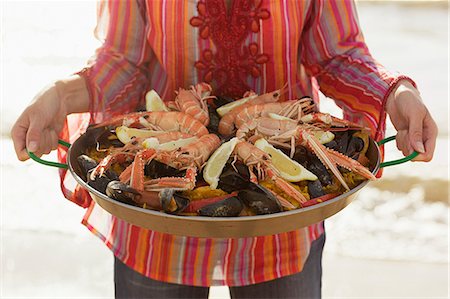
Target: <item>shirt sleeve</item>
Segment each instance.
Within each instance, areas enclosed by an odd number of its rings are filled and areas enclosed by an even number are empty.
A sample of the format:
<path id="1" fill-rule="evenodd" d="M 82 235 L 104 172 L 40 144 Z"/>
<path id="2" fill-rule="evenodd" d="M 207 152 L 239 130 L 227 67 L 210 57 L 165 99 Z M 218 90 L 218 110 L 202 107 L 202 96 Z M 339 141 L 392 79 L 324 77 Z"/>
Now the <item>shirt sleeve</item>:
<path id="1" fill-rule="evenodd" d="M 135 111 L 140 100 L 148 87 L 148 64 L 150 52 L 145 36 L 147 23 L 145 16 L 145 4 L 141 1 L 110 1 L 98 2 L 98 21 L 95 30 L 96 37 L 103 42 L 102 46 L 97 50 L 95 56 L 89 61 L 88 66 L 79 73 L 85 79 L 90 95 L 90 105 L 91 121 L 98 123 L 111 116 Z"/>
<path id="2" fill-rule="evenodd" d="M 372 57 L 365 43 L 359 24 L 354 2 L 349 0 L 320 0 L 311 2 L 308 19 L 304 29 L 301 42 L 302 46 L 302 61 L 308 74 L 316 78 L 323 93 L 327 96 L 334 99 L 337 105 L 343 109 L 346 118 L 356 122 L 362 122 L 371 128 L 373 138 L 378 141 L 384 137 L 386 114 L 384 110 L 385 103 L 391 91 L 400 79 L 406 79 L 416 84 L 409 78 L 387 70 Z"/>
<path id="3" fill-rule="evenodd" d="M 97 50 L 95 55 L 88 63 L 87 67 L 77 73 L 84 78 L 89 92 L 90 100 L 89 113 L 70 114 L 66 119 L 65 125 L 59 136 L 60 139 L 73 143 L 87 128 L 90 123 L 99 123 L 113 116 L 135 111 L 137 106 L 148 88 L 148 64 L 150 52 L 145 36 L 146 27 L 145 4 L 140 1 L 110 1 L 98 2 L 98 22 L 95 31 L 97 38 L 103 41 L 102 46 Z M 59 169 L 61 190 L 66 198 L 82 207 L 86 208 L 94 204 L 88 192 L 80 186 L 66 169 Z M 67 148 L 60 146 L 58 150 L 58 161 L 67 165 Z"/>

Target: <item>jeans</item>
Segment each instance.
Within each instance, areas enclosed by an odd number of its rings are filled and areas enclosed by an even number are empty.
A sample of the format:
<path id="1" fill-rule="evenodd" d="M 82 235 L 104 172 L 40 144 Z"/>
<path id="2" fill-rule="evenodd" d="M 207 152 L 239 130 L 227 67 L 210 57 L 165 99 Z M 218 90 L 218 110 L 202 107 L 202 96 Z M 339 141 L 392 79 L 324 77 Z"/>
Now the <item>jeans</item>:
<path id="1" fill-rule="evenodd" d="M 303 268 L 302 272 L 272 280 L 252 285 L 236 287 L 229 287 L 231 298 L 317 298 L 321 298 L 322 254 L 325 241 L 325 234 L 322 234 L 319 238 L 312 243 L 310 253 Z M 127 298 L 208 298 L 209 291 L 209 287 L 202 287 L 183 285 L 163 282 L 151 279 L 136 272 L 115 258 L 114 267 L 115 297 L 120 299 Z"/>

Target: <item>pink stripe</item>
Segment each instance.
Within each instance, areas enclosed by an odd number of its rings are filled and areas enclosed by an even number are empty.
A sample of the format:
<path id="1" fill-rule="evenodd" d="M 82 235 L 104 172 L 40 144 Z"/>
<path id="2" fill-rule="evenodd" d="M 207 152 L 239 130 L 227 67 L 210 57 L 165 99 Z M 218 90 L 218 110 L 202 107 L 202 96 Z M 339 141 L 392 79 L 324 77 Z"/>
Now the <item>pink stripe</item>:
<path id="1" fill-rule="evenodd" d="M 211 256 L 211 249 L 212 239 L 207 239 L 205 240 L 204 251 L 203 255 L 202 264 L 200 265 L 201 271 L 201 280 L 203 285 L 207 285 L 207 279 L 209 270 L 208 267 L 209 260 Z"/>
<path id="2" fill-rule="evenodd" d="M 344 27 L 341 17 L 340 12 L 337 6 L 335 1 L 329 1 L 329 2 L 332 7 L 332 9 L 333 15 L 338 25 L 337 27 L 339 31 L 340 36 L 342 39 L 345 38 Z"/>
<path id="3" fill-rule="evenodd" d="M 189 267 L 191 271 L 188 272 L 191 274 L 186 276 L 187 280 L 190 285 L 194 284 L 194 270 L 196 270 L 195 263 L 195 259 L 198 249 L 199 251 L 199 245 L 198 247 L 199 242 L 199 238 L 191 238 L 192 240 L 190 247 L 188 259 L 188 269 Z"/>
<path id="4" fill-rule="evenodd" d="M 244 261 L 248 262 L 245 257 L 246 256 L 245 253 L 248 241 L 248 238 L 244 238 L 243 241 L 243 242 L 240 255 L 239 267 L 240 271 L 239 276 L 240 282 L 241 284 L 245 284 L 244 275 L 244 271 L 247 270 L 245 266 Z"/>
<path id="5" fill-rule="evenodd" d="M 166 28 L 167 24 L 166 23 L 166 12 L 165 14 L 166 8 L 166 1 L 162 1 L 161 11 L 162 19 L 162 25 L 163 27 L 161 31 L 162 35 L 162 52 L 161 50 L 162 56 L 162 63 L 165 68 L 167 65 L 167 60 L 166 41 L 166 30 L 163 29 Z"/>
<path id="6" fill-rule="evenodd" d="M 129 50 L 131 50 L 132 51 L 136 49 L 128 49 L 125 48 L 127 40 L 130 34 L 129 35 L 130 29 L 130 13 L 131 7 L 129 6 L 130 2 L 126 1 L 124 5 L 128 5 L 128 6 L 125 10 L 125 15 L 123 21 L 123 28 L 122 26 L 121 30 L 123 33 L 120 38 L 120 44 L 119 48 L 120 52 L 125 53 Z"/>
<path id="7" fill-rule="evenodd" d="M 114 61 L 116 60 L 112 57 L 107 57 L 109 58 L 104 60 L 104 65 L 110 67 L 104 67 L 104 71 L 108 73 L 107 74 L 101 81 L 99 80 L 98 84 L 100 88 L 105 89 L 110 83 L 113 77 L 114 76 L 118 73 L 123 71 L 123 68 L 121 71 L 121 67 L 125 67 L 127 62 L 124 60 Z M 120 80 L 117 80 L 120 77 L 115 77 L 118 82 Z M 117 88 L 116 85 L 115 88 Z M 113 67 L 110 66 L 112 65 Z"/>

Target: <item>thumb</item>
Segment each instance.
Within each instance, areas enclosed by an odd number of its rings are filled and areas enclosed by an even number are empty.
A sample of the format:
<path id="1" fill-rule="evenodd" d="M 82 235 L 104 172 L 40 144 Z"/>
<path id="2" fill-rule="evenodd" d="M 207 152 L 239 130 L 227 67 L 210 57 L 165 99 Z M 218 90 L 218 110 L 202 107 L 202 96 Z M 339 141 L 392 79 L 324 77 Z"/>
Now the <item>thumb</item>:
<path id="1" fill-rule="evenodd" d="M 423 141 L 423 118 L 421 118 L 419 114 L 416 113 L 410 118 L 408 130 L 409 141 L 412 148 L 416 151 L 420 153 L 425 153 L 425 151 Z"/>
<path id="2" fill-rule="evenodd" d="M 26 145 L 27 149 L 31 152 L 36 152 L 39 150 L 41 138 L 41 134 L 44 128 L 44 124 L 42 120 L 39 116 L 34 116 L 36 117 L 32 117 L 30 121 L 30 125 L 27 132 L 26 141 Z"/>

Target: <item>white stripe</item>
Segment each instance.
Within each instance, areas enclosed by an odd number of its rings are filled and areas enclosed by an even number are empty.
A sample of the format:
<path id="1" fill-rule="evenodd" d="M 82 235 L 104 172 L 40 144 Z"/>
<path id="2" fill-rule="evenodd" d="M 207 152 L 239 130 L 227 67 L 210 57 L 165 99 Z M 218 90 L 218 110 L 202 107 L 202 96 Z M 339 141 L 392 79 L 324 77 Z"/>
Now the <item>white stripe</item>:
<path id="1" fill-rule="evenodd" d="M 228 275 L 228 269 L 229 257 L 231 250 L 231 245 L 230 247 L 231 239 L 228 239 L 227 242 L 227 251 L 225 257 L 224 264 L 223 269 L 224 267 L 224 279 L 226 279 Z"/>
<path id="2" fill-rule="evenodd" d="M 263 67 L 262 80 L 262 85 L 259 93 L 262 94 L 267 92 L 266 89 L 267 88 L 266 81 L 266 64 L 268 63 L 264 63 L 262 67 Z M 263 52 L 264 47 L 263 38 L 262 19 L 260 19 L 260 42 L 261 48 L 260 46 L 261 52 Z M 256 89 L 255 91 L 257 91 Z"/>
<path id="3" fill-rule="evenodd" d="M 187 239 L 186 237 L 180 237 L 181 248 L 180 249 L 178 253 L 179 254 L 174 254 L 174 256 L 178 255 L 178 267 L 179 271 L 177 271 L 178 273 L 177 283 L 181 284 L 183 281 L 183 271 L 181 271 L 183 265 L 185 253 L 185 250 Z"/>
<path id="4" fill-rule="evenodd" d="M 281 277 L 280 266 L 281 261 L 280 254 L 280 246 L 279 235 L 277 234 L 275 235 L 276 245 L 276 269 L 277 277 Z"/>
<path id="5" fill-rule="evenodd" d="M 128 224 L 127 227 L 127 235 L 126 250 L 126 254 L 123 261 L 128 260 L 130 253 L 130 249 L 131 233 L 131 224 Z M 120 221 L 123 223 L 125 223 L 125 221 Z M 136 252 L 132 253 L 135 254 L 135 253 Z"/>
<path id="6" fill-rule="evenodd" d="M 285 19 L 286 37 L 286 58 L 287 56 L 286 63 L 288 79 L 287 81 L 290 86 L 291 83 L 291 72 L 290 57 L 291 59 L 290 50 L 290 34 L 288 21 L 287 14 L 287 9 L 286 0 L 284 0 L 283 3 Z M 292 90 L 293 89 L 289 88 L 289 99 L 292 99 Z"/>
<path id="7" fill-rule="evenodd" d="M 150 235 L 149 244 L 149 253 L 147 258 L 146 267 L 146 276 L 149 277 L 150 275 L 151 270 L 150 268 L 150 264 L 153 257 L 153 242 L 155 233 L 154 231 L 150 231 L 151 237 Z"/>

